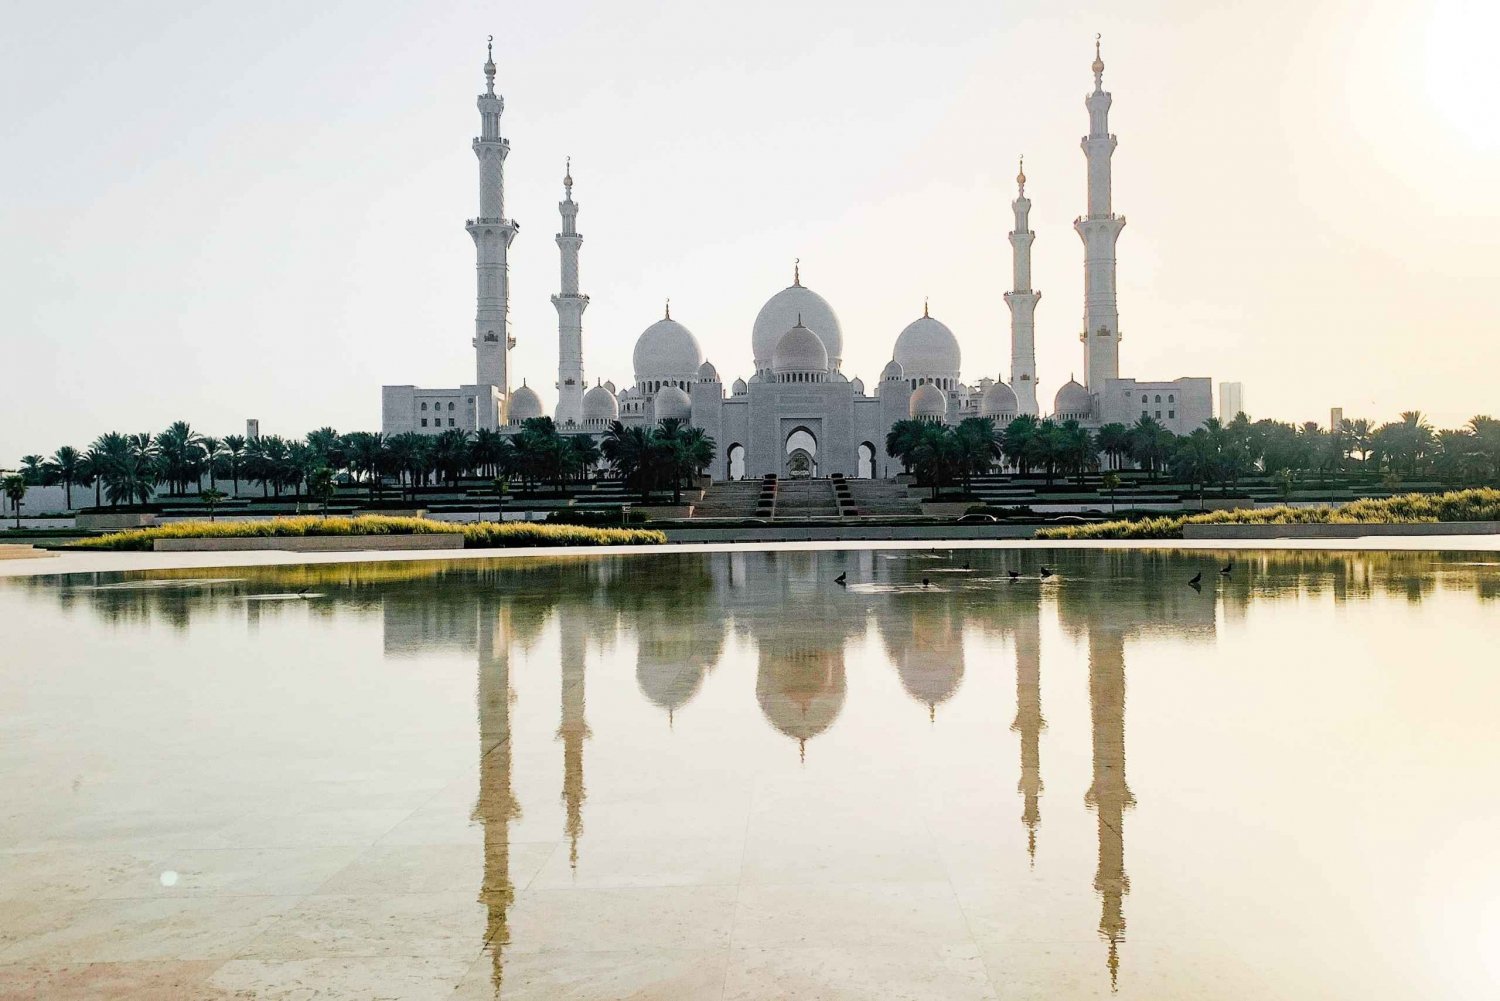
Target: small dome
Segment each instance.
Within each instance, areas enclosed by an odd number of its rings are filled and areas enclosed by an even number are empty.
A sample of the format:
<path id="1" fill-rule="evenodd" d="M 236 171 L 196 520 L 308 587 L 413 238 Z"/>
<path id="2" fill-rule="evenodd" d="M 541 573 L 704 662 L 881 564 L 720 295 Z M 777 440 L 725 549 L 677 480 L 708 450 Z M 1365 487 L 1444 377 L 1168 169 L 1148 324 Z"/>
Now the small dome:
<path id="1" fill-rule="evenodd" d="M 902 365 L 898 362 L 892 359 L 883 369 L 881 377 L 882 381 L 900 381 L 904 379 L 904 371 Z"/>
<path id="2" fill-rule="evenodd" d="M 519 423 L 524 420 L 541 417 L 543 413 L 542 403 L 535 391 L 524 385 L 513 391 L 509 402 L 508 413 L 508 420 L 512 423 Z"/>
<path id="3" fill-rule="evenodd" d="M 1070 378 L 1069 382 L 1063 385 L 1058 391 L 1055 397 L 1053 410 L 1055 414 L 1065 414 L 1069 415 L 1088 414 L 1092 408 L 1091 398 L 1086 389 L 1074 380 Z"/>
<path id="4" fill-rule="evenodd" d="M 865 385 L 861 378 L 856 377 L 851 384 L 854 392 L 859 395 L 865 395 Z"/>
<path id="5" fill-rule="evenodd" d="M 957 340 L 949 328 L 939 321 L 925 315 L 906 327 L 897 338 L 893 353 L 894 360 L 900 363 L 905 373 L 911 377 L 940 377 L 957 378 L 960 367 L 961 353 Z"/>
<path id="6" fill-rule="evenodd" d="M 984 417 L 1015 416 L 1018 409 L 1018 402 L 1015 392 L 1004 382 L 995 382 L 986 389 L 980 401 L 980 416 Z"/>
<path id="7" fill-rule="evenodd" d="M 828 302 L 815 292 L 798 282 L 773 296 L 761 309 L 754 323 L 752 335 L 752 349 L 757 372 L 772 367 L 775 348 L 788 330 L 795 325 L 804 325 L 814 332 L 823 343 L 829 362 L 824 368 L 839 368 L 842 361 L 842 333 L 838 319 Z"/>
<path id="8" fill-rule="evenodd" d="M 716 369 L 711 362 L 705 360 L 698 370 L 697 379 L 701 382 L 719 382 L 720 380 Z"/>
<path id="9" fill-rule="evenodd" d="M 665 386 L 657 393 L 654 400 L 653 419 L 658 423 L 665 419 L 672 418 L 687 420 L 691 418 L 691 400 L 683 390 L 674 386 Z"/>
<path id="10" fill-rule="evenodd" d="M 612 380 L 606 380 L 601 384 L 612 394 L 617 393 L 617 388 Z"/>
<path id="11" fill-rule="evenodd" d="M 582 402 L 582 415 L 585 423 L 598 422 L 607 423 L 617 419 L 619 411 L 619 404 L 614 394 L 603 385 L 598 385 L 585 392 Z"/>
<path id="12" fill-rule="evenodd" d="M 785 332 L 776 345 L 772 357 L 772 371 L 778 374 L 794 372 L 808 372 L 827 373 L 829 366 L 829 356 L 823 341 L 809 328 L 799 323 Z"/>
<path id="13" fill-rule="evenodd" d="M 741 378 L 737 378 L 733 384 L 732 389 L 733 395 L 738 396 L 745 395 L 748 391 L 747 383 Z"/>
<path id="14" fill-rule="evenodd" d="M 675 320 L 663 319 L 654 323 L 643 331 L 636 343 L 633 354 L 633 364 L 637 383 L 660 379 L 676 379 L 690 381 L 695 379 L 704 360 L 701 348 L 691 331 Z"/>
<path id="15" fill-rule="evenodd" d="M 915 419 L 931 419 L 942 420 L 947 414 L 947 400 L 942 390 L 930 383 L 920 385 L 912 394 L 909 403 L 909 415 Z"/>

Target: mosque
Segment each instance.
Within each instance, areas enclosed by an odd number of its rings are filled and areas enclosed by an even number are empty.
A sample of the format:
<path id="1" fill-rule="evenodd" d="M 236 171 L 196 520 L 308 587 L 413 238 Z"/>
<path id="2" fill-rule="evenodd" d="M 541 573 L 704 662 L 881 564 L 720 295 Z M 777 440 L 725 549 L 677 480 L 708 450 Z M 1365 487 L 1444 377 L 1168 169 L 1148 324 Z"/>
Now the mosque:
<path id="1" fill-rule="evenodd" d="M 892 357 L 872 386 L 843 372 L 843 332 L 835 309 L 793 270 L 793 283 L 767 300 L 751 326 L 754 372 L 726 386 L 695 335 L 669 311 L 640 334 L 633 351 L 633 380 L 622 388 L 603 378 L 588 388 L 584 372 L 582 318 L 590 299 L 580 292 L 578 211 L 569 164 L 559 205 L 560 289 L 552 298 L 559 319 L 556 423 L 563 432 L 602 435 L 614 421 L 636 427 L 675 417 L 705 430 L 719 445 L 715 479 L 765 475 L 873 477 L 883 469 L 883 440 L 894 422 L 906 419 L 955 424 L 970 416 L 992 418 L 999 427 L 1021 415 L 1076 421 L 1089 428 L 1151 416 L 1177 435 L 1191 432 L 1213 415 L 1211 379 L 1200 377 L 1148 382 L 1120 376 L 1115 247 L 1126 220 L 1112 211 L 1111 159 L 1118 140 L 1107 128 L 1112 95 L 1102 87 L 1104 66 L 1096 40 L 1093 91 L 1086 96 L 1090 132 L 1080 142 L 1087 161 L 1087 212 L 1073 223 L 1084 245 L 1083 384 L 1071 378 L 1056 391 L 1048 415 L 1038 405 L 1034 315 L 1042 294 L 1032 286 L 1030 211 L 1024 168 L 1018 174 L 1014 212 L 1012 289 L 1003 295 L 1010 312 L 1011 377 L 962 380 L 960 343 L 951 328 L 925 310 L 896 337 Z M 504 99 L 496 93 L 492 51 L 484 66 L 487 90 L 477 98 L 482 133 L 472 141 L 480 176 L 480 214 L 465 223 L 477 253 L 476 379 L 474 384 L 436 390 L 402 384 L 382 389 L 382 429 L 385 434 L 518 429 L 523 420 L 544 415 L 543 403 L 533 388 L 511 386 L 508 254 L 518 228 L 504 206 L 504 165 L 511 146 L 499 131 Z"/>

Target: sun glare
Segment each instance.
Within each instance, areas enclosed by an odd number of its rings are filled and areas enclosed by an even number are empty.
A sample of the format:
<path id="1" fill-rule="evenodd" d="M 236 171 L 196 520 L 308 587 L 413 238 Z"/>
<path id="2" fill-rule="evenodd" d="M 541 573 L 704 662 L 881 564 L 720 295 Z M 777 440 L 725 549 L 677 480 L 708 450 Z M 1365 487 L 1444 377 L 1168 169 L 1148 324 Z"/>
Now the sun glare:
<path id="1" fill-rule="evenodd" d="M 1500 41 L 1500 5 L 1491 0 L 1445 0 L 1437 5 L 1431 17 L 1427 37 L 1428 90 L 1437 112 L 1470 142 L 1480 149 L 1500 151 L 1500 111 L 1491 94 L 1495 72 L 1491 55 Z"/>

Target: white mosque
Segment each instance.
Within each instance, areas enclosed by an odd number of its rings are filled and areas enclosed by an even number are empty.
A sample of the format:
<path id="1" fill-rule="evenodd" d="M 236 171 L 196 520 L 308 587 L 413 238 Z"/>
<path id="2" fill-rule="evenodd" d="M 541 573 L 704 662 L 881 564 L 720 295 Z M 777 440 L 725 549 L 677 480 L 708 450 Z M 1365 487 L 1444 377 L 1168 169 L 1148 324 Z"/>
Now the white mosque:
<path id="1" fill-rule="evenodd" d="M 992 418 L 999 427 L 1020 415 L 1040 416 L 1034 346 L 1035 311 L 1042 294 L 1032 287 L 1030 209 L 1023 170 L 1015 180 L 1012 290 L 1003 295 L 1011 315 L 1011 381 L 982 377 L 972 384 L 962 381 L 960 343 L 950 328 L 925 310 L 896 337 L 892 358 L 872 387 L 843 373 L 843 333 L 834 307 L 793 273 L 793 283 L 765 302 L 752 326 L 754 373 L 726 387 L 691 330 L 669 314 L 644 329 L 633 348 L 634 380 L 623 389 L 602 378 L 586 390 L 581 319 L 589 301 L 579 290 L 579 234 L 570 168 L 565 175 L 558 244 L 561 257 L 560 291 L 551 297 L 560 318 L 557 423 L 563 432 L 602 434 L 614 420 L 631 427 L 676 417 L 705 430 L 719 445 L 716 479 L 763 475 L 872 477 L 885 467 L 882 444 L 891 425 L 906 418 L 953 424 L 972 416 Z M 1089 428 L 1151 416 L 1176 434 L 1190 433 L 1213 415 L 1211 379 L 1199 377 L 1150 382 L 1120 377 L 1115 245 L 1126 219 L 1112 211 L 1111 158 L 1117 143 L 1106 122 L 1113 97 L 1102 86 L 1104 65 L 1096 42 L 1093 91 L 1085 98 L 1091 127 L 1081 143 L 1088 165 L 1088 211 L 1073 224 L 1084 244 L 1083 385 L 1070 378 L 1053 396 L 1051 419 L 1077 421 Z M 466 226 L 477 252 L 476 381 L 470 385 L 438 389 L 386 385 L 382 391 L 382 430 L 386 434 L 518 429 L 523 420 L 544 415 L 541 399 L 528 385 L 511 389 L 508 254 L 518 226 L 504 211 L 504 163 L 511 147 L 499 130 L 504 101 L 494 90 L 493 51 L 484 66 L 487 90 L 477 98 L 482 132 L 472 143 L 480 165 L 480 211 Z"/>

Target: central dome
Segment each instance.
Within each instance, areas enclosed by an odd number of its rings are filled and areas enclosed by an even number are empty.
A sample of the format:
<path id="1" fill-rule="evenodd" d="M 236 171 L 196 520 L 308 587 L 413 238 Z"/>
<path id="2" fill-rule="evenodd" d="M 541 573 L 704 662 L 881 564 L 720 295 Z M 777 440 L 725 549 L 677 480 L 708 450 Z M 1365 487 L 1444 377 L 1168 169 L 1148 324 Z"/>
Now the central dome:
<path id="1" fill-rule="evenodd" d="M 961 354 L 957 340 L 949 328 L 938 320 L 925 315 L 906 327 L 897 338 L 893 352 L 894 360 L 899 362 L 907 378 L 940 377 L 956 379 L 959 373 Z"/>
<path id="2" fill-rule="evenodd" d="M 830 368 L 836 372 L 842 364 L 842 334 L 839 322 L 829 303 L 818 294 L 799 283 L 782 290 L 765 303 L 754 322 L 752 337 L 752 347 L 756 371 L 764 371 L 770 368 L 776 346 L 789 329 L 800 323 L 810 329 L 822 342 L 827 354 Z"/>
<path id="3" fill-rule="evenodd" d="M 676 321 L 669 318 L 652 323 L 638 338 L 633 353 L 633 363 L 637 383 L 669 379 L 690 382 L 694 381 L 704 360 L 701 348 L 691 331 Z"/>
<path id="4" fill-rule="evenodd" d="M 829 355 L 823 342 L 809 327 L 799 324 L 785 332 L 776 344 L 771 363 L 772 371 L 777 374 L 797 372 L 826 374 L 829 368 Z"/>

